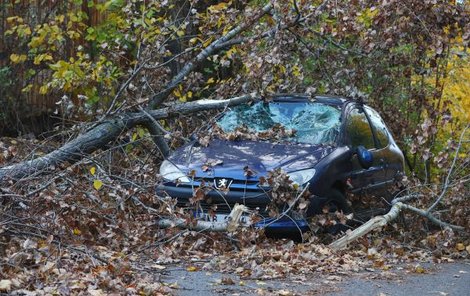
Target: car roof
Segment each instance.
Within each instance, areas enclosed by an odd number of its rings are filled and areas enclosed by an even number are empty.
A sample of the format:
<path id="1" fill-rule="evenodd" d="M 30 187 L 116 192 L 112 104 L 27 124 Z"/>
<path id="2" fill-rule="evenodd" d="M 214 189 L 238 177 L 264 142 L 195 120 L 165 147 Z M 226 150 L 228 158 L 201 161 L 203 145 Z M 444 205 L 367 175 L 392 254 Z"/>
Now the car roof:
<path id="1" fill-rule="evenodd" d="M 272 96 L 273 101 L 278 102 L 317 102 L 338 107 L 340 107 L 346 103 L 353 100 L 343 97 L 339 96 L 327 95 L 319 95 L 297 94 L 277 94 Z"/>

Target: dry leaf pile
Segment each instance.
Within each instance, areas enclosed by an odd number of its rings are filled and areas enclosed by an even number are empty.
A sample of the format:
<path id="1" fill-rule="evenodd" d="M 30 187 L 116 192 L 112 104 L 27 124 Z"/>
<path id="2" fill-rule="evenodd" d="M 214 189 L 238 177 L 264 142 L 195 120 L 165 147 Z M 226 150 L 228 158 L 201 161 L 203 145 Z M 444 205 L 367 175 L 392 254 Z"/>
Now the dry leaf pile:
<path id="1" fill-rule="evenodd" d="M 162 201 L 155 196 L 154 189 L 160 180 L 158 174 L 158 155 L 149 155 L 144 138 L 137 148 L 130 143 L 96 154 L 90 159 L 62 168 L 56 168 L 52 174 L 33 176 L 1 188 L 0 197 L 0 292 L 22 295 L 45 294 L 81 295 L 130 294 L 172 294 L 176 287 L 164 284 L 160 277 L 168 264 L 181 264 L 199 270 L 216 270 L 236 274 L 242 278 L 257 279 L 269 279 L 296 276 L 302 277 L 314 273 L 344 275 L 369 268 L 386 271 L 399 264 L 427 261 L 445 262 L 470 257 L 470 237 L 452 231 L 435 229 L 423 219 L 409 216 L 405 224 L 399 221 L 380 232 L 369 234 L 347 250 L 340 252 L 332 252 L 326 245 L 340 235 L 328 233 L 328 226 L 343 222 L 346 218 L 337 213 L 326 213 L 313 219 L 315 233 L 304 235 L 305 243 L 295 243 L 291 240 L 269 239 L 260 231 L 243 227 L 233 234 L 197 232 L 175 228 L 159 229 L 155 221 L 161 216 L 180 215 L 173 199 Z M 30 151 L 40 154 L 48 151 L 39 142 L 2 139 L 1 165 L 26 157 Z M 278 186 L 276 200 L 289 203 L 298 197 L 287 193 L 292 189 L 298 192 L 292 183 L 286 181 L 282 172 L 273 172 L 265 181 L 273 187 Z M 465 217 L 457 215 L 452 222 L 457 223 Z M 458 191 L 454 200 L 465 200 Z M 296 204 L 306 202 L 301 195 Z M 461 213 L 466 214 L 466 208 L 461 208 Z M 462 226 L 469 222 L 463 219 Z M 412 271 L 420 273 L 421 268 Z"/>

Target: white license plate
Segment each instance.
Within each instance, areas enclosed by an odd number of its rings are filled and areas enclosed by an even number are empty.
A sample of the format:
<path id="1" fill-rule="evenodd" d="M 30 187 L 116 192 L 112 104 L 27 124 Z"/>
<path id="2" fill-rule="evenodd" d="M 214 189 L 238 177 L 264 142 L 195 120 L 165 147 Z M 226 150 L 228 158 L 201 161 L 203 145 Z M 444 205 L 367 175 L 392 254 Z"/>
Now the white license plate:
<path id="1" fill-rule="evenodd" d="M 229 220 L 229 214 L 214 214 L 210 215 L 206 213 L 205 213 L 197 212 L 199 213 L 195 213 L 195 217 L 202 221 L 213 222 L 228 222 Z M 242 215 L 239 222 L 242 225 L 247 225 L 245 226 L 251 225 L 251 221 L 250 217 L 246 215 Z"/>

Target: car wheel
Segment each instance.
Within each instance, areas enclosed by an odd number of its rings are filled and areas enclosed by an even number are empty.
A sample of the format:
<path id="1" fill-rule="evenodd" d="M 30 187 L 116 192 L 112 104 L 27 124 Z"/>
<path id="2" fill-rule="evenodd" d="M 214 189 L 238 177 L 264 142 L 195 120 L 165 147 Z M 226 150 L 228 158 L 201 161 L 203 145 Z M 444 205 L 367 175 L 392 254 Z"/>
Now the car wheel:
<path id="1" fill-rule="evenodd" d="M 315 199 L 311 201 L 309 208 L 306 214 L 307 217 L 311 217 L 318 214 L 322 214 L 322 209 L 326 206 L 330 207 L 330 212 L 341 211 L 345 214 L 348 214 L 352 212 L 352 209 L 344 194 L 339 190 L 335 188 L 332 188 L 326 197 Z"/>
<path id="2" fill-rule="evenodd" d="M 330 192 L 326 201 L 325 205 L 331 205 L 336 207 L 337 208 L 332 210 L 334 211 L 338 210 L 343 212 L 344 214 L 348 214 L 352 212 L 352 209 L 350 205 L 345 196 L 340 190 L 333 188 Z"/>
<path id="3" fill-rule="evenodd" d="M 325 203 L 324 203 L 323 207 L 328 206 L 331 213 L 338 211 L 342 211 L 341 212 L 346 215 L 352 213 L 352 209 L 350 204 L 343 193 L 340 190 L 333 188 L 329 193 Z M 343 232 L 347 231 L 351 227 L 347 224 L 337 223 L 338 224 L 328 226 L 324 229 L 329 233 L 333 235 Z"/>

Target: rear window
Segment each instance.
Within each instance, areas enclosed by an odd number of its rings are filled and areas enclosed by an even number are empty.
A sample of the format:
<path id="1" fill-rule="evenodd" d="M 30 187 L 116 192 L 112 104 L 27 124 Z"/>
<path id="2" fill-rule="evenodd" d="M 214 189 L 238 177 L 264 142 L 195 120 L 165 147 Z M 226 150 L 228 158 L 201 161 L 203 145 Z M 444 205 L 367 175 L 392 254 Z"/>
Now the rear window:
<path id="1" fill-rule="evenodd" d="M 286 129 L 295 131 L 295 135 L 285 139 L 287 141 L 312 144 L 329 144 L 334 143 L 338 134 L 339 135 L 341 111 L 332 106 L 311 102 L 259 102 L 252 105 L 240 105 L 227 112 L 217 123 L 221 127 L 224 132 L 232 132 L 241 127 L 246 127 L 249 131 L 258 132 L 263 132 L 276 127 L 276 125 L 280 125 Z"/>

